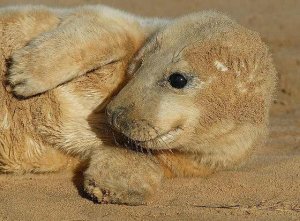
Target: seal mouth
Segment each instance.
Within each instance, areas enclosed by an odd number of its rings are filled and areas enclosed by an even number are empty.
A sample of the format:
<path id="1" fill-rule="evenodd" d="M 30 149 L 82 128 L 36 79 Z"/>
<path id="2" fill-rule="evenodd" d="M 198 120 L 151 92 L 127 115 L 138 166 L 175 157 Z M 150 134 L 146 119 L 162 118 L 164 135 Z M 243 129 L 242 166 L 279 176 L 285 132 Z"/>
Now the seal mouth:
<path id="1" fill-rule="evenodd" d="M 139 140 L 131 140 L 139 146 L 144 148 L 155 149 L 161 149 L 159 150 L 166 149 L 172 149 L 172 145 L 171 147 L 170 144 L 176 142 L 177 137 L 183 130 L 182 128 L 178 127 L 175 128 L 170 130 L 153 138 L 146 140 L 141 141 Z"/>
<path id="2" fill-rule="evenodd" d="M 127 148 L 136 151 L 141 152 L 145 152 L 157 150 L 170 150 L 176 148 L 181 143 L 177 143 L 178 137 L 182 132 L 183 130 L 180 126 L 176 126 L 178 127 L 173 128 L 166 132 L 159 134 L 156 136 L 152 138 L 143 140 L 142 139 L 134 138 L 131 137 L 125 133 L 120 131 L 114 130 L 112 130 L 114 141 L 118 146 Z M 176 146 L 173 144 L 177 144 Z"/>

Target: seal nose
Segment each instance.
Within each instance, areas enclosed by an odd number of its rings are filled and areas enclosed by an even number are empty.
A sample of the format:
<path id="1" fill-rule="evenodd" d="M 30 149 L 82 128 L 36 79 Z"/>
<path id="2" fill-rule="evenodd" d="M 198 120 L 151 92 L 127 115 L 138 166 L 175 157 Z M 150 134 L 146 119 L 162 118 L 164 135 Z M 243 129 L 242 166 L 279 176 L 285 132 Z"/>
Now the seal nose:
<path id="1" fill-rule="evenodd" d="M 123 107 L 119 107 L 113 110 L 107 109 L 106 112 L 107 117 L 110 124 L 115 127 L 119 129 L 120 129 L 120 117 L 125 113 L 126 109 L 126 108 Z"/>

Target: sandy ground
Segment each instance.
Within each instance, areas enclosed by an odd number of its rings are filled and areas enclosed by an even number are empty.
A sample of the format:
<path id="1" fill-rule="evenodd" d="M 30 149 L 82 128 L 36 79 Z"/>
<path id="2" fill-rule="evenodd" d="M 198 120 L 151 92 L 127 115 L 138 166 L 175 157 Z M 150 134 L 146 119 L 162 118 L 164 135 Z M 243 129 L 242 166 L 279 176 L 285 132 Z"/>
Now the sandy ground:
<path id="1" fill-rule="evenodd" d="M 272 110 L 271 131 L 270 140 L 262 147 L 258 148 L 251 160 L 242 168 L 236 171 L 225 171 L 205 179 L 200 178 L 167 180 L 160 191 L 149 205 L 132 207 L 115 205 L 102 205 L 94 204 L 83 197 L 77 181 L 71 174 L 65 173 L 57 174 L 16 176 L 0 175 L 0 220 L 148 220 L 281 220 L 300 220 L 300 27 L 300 0 L 264 0 L 154 0 L 150 1 L 128 0 L 109 0 L 101 1 L 85 0 L 46 0 L 42 1 L 0 0 L 0 5 L 27 3 L 44 4 L 55 6 L 67 6 L 84 4 L 103 3 L 143 15 L 152 16 L 176 16 L 190 12 L 206 9 L 216 9 L 227 13 L 244 25 L 261 33 L 264 39 L 270 46 L 280 77 L 277 100 Z"/>

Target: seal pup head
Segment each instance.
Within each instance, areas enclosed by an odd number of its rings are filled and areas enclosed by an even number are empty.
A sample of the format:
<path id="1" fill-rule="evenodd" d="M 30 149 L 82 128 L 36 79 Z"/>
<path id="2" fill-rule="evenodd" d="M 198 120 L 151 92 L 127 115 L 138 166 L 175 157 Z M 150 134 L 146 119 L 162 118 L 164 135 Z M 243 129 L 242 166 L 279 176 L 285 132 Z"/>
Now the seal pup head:
<path id="1" fill-rule="evenodd" d="M 175 149 L 193 152 L 219 153 L 229 151 L 233 152 L 237 149 L 246 149 L 254 145 L 257 139 L 265 134 L 269 111 L 276 80 L 276 72 L 267 48 L 262 42 L 258 34 L 242 27 L 224 15 L 214 12 L 201 12 L 176 19 L 149 39 L 133 60 L 128 70 L 130 77 L 129 82 L 110 103 L 107 108 L 108 118 L 113 127 L 122 133 L 130 140 L 145 148 L 154 149 Z"/>

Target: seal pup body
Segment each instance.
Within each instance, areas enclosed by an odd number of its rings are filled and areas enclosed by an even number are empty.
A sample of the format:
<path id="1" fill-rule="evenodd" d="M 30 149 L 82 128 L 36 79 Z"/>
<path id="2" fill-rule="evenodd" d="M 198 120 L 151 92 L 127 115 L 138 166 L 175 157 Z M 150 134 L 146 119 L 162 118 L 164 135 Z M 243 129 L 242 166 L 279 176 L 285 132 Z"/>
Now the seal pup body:
<path id="1" fill-rule="evenodd" d="M 124 81 L 125 70 L 130 59 L 144 41 L 152 27 L 143 24 L 143 20 L 123 12 L 106 7 L 86 7 L 64 10 L 33 6 L 24 7 L 9 7 L 0 9 L 1 49 L 1 80 L 3 84 L 0 89 L 1 104 L 0 171 L 7 173 L 42 172 L 55 171 L 75 161 L 68 156 L 79 153 L 81 157 L 89 154 L 84 152 L 89 150 L 92 146 L 98 146 L 103 143 L 92 131 L 87 119 L 96 108 L 105 102 Z M 29 48 L 36 51 L 40 48 L 45 51 L 53 49 L 50 53 L 34 53 L 39 59 L 25 64 L 30 68 L 35 68 L 27 71 L 33 74 L 49 70 L 54 71 L 57 75 L 62 67 L 68 68 L 67 73 L 74 73 L 78 75 L 89 72 L 89 74 L 66 85 L 59 87 L 52 91 L 30 99 L 17 100 L 8 90 L 4 82 L 10 64 L 16 69 L 21 58 L 25 58 L 31 56 L 25 52 Z M 11 74 L 9 78 L 19 85 L 13 89 L 20 91 L 24 90 L 20 76 Z M 46 75 L 48 86 L 55 83 L 56 79 L 50 75 Z M 60 41 L 60 45 L 51 45 L 50 38 L 54 44 Z M 36 80 L 36 88 L 42 88 Z M 90 66 L 90 62 L 99 66 Z M 70 80 L 62 77 L 58 80 Z M 56 149 L 62 149 L 66 155 Z M 27 84 L 31 80 L 27 78 Z M 43 65 L 41 61 L 46 61 Z M 82 68 L 86 70 L 76 70 Z"/>
<path id="2" fill-rule="evenodd" d="M 31 106 L 42 118 L 31 117 L 36 120 L 34 133 L 52 148 L 68 155 L 75 155 L 90 162 L 84 174 L 85 191 L 100 202 L 123 203 L 134 205 L 146 202 L 159 185 L 163 177 L 190 176 L 205 176 L 219 170 L 231 168 L 244 160 L 247 155 L 266 135 L 268 120 L 268 115 L 276 80 L 276 73 L 268 50 L 257 34 L 240 26 L 226 16 L 213 12 L 202 12 L 182 17 L 171 21 L 141 22 L 140 18 L 129 16 L 131 23 L 124 28 L 124 21 L 114 23 L 115 18 L 105 20 L 101 30 L 102 17 L 93 10 L 87 9 L 93 11 L 76 14 L 76 18 L 60 22 L 29 42 L 25 47 L 13 52 L 8 80 L 16 95 L 26 97 L 48 91 L 44 94 L 21 101 L 14 100 L 15 103 L 30 102 Z M 138 151 L 116 145 L 111 141 L 112 135 L 106 136 L 104 131 L 111 126 L 122 137 Z M 56 105 L 43 106 L 47 99 L 55 100 Z M 108 24 L 114 24 L 112 33 L 107 32 Z M 113 97 L 123 84 L 128 81 L 125 87 Z M 76 77 L 76 79 L 61 86 L 57 86 Z M 129 62 L 128 73 L 124 75 Z M 106 47 L 111 44 L 117 47 Z M 86 27 L 95 27 L 87 30 Z"/>

